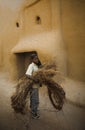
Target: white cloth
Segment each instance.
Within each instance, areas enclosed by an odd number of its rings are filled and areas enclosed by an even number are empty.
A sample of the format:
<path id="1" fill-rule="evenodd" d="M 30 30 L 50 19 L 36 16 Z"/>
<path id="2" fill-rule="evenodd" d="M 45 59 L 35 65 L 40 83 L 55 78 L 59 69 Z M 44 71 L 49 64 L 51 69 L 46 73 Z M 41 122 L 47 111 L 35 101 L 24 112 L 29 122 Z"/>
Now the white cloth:
<path id="1" fill-rule="evenodd" d="M 32 62 L 28 67 L 26 73 L 26 75 L 28 75 L 32 76 L 34 74 L 32 73 L 38 71 L 38 66 L 34 63 Z"/>
<path id="2" fill-rule="evenodd" d="M 38 71 L 38 66 L 34 63 L 32 62 L 28 67 L 26 73 L 26 75 L 28 75 L 32 76 L 34 74 L 32 73 Z M 34 84 L 33 87 L 34 88 L 38 88 L 40 86 L 38 84 Z"/>

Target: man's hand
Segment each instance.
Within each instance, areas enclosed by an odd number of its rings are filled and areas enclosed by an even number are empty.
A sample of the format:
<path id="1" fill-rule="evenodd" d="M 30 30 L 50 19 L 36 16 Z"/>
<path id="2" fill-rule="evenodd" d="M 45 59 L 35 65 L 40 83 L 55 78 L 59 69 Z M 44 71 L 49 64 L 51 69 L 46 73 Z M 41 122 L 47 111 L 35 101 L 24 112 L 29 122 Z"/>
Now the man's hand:
<path id="1" fill-rule="evenodd" d="M 39 80 L 34 78 L 32 77 L 34 76 L 26 75 L 30 80 L 33 80 L 33 82 L 38 83 L 39 83 Z"/>

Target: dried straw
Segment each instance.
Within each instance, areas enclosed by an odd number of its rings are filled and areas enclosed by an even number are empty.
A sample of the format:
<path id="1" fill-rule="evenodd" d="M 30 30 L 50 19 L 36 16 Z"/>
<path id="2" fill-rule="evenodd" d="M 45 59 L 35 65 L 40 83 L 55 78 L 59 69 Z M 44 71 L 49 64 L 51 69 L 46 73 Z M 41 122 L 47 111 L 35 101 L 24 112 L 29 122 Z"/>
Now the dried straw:
<path id="1" fill-rule="evenodd" d="M 19 80 L 17 85 L 16 86 L 16 90 L 12 97 L 11 98 L 11 103 L 12 107 L 15 111 L 16 113 L 20 113 L 24 114 L 24 108 L 25 110 L 27 96 L 31 89 L 33 85 L 33 84 L 37 83 L 46 85 L 47 86 L 49 98 L 52 104 L 56 109 L 61 110 L 63 106 L 65 97 L 65 93 L 62 87 L 54 81 L 52 77 L 54 77 L 57 73 L 56 69 L 56 65 L 54 64 L 49 64 L 51 65 L 47 65 L 41 68 L 40 69 L 40 70 L 35 73 L 34 72 L 33 79 L 35 80 L 32 80 L 26 77 L 26 75 L 24 76 Z"/>

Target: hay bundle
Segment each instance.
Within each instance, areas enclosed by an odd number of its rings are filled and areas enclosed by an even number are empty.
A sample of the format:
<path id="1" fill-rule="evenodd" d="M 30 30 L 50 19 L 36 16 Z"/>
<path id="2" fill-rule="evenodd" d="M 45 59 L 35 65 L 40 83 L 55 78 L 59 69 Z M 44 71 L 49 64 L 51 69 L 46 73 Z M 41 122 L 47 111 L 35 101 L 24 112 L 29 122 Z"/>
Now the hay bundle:
<path id="1" fill-rule="evenodd" d="M 16 111 L 14 112 L 20 113 L 24 113 L 24 109 L 26 105 L 26 101 L 28 93 L 29 93 L 31 88 L 32 88 L 32 85 L 36 83 L 43 84 L 47 86 L 49 98 L 52 104 L 55 108 L 59 110 L 62 109 L 63 103 L 64 105 L 65 93 L 62 87 L 54 81 L 52 77 L 56 75 L 57 74 L 55 63 L 54 65 L 52 64 L 50 65 L 48 65 L 42 68 L 33 75 L 33 80 L 30 79 L 25 76 L 22 77 L 19 81 L 16 87 L 16 91 L 12 97 L 11 96 L 12 108 Z"/>
<path id="2" fill-rule="evenodd" d="M 31 88 L 33 84 L 34 83 L 25 76 L 23 76 L 19 81 L 17 85 L 16 86 L 16 90 L 12 97 L 11 98 L 11 104 L 16 113 L 20 113 L 19 112 L 23 114 L 26 103 L 26 99 L 28 94 L 29 93 Z"/>

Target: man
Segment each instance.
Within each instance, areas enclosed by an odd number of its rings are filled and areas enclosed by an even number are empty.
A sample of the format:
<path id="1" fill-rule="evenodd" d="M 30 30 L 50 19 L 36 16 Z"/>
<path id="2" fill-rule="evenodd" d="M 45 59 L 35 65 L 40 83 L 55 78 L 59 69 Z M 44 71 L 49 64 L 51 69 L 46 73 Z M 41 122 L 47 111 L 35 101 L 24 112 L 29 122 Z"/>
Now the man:
<path id="1" fill-rule="evenodd" d="M 35 83 L 32 87 L 30 94 L 30 105 L 32 116 L 32 118 L 36 119 L 39 118 L 38 110 L 39 102 L 39 84 L 38 83 L 34 81 Z M 32 54 L 31 56 L 32 62 L 28 67 L 26 73 L 27 77 L 30 79 L 34 80 L 32 76 L 34 72 L 38 71 L 39 67 L 40 64 L 41 66 L 41 64 L 37 55 L 38 54 Z"/>

